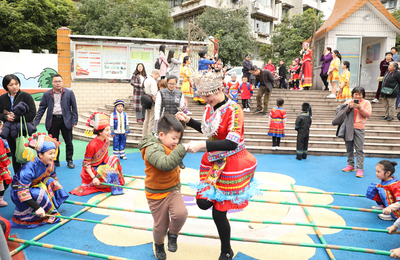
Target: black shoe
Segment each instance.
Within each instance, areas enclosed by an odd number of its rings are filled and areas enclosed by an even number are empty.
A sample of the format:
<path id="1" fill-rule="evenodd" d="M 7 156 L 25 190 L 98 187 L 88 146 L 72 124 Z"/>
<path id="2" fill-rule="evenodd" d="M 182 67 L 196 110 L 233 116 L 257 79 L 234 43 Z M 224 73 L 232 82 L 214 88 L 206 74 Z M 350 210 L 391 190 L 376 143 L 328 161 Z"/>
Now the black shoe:
<path id="1" fill-rule="evenodd" d="M 261 110 L 256 109 L 254 112 L 255 113 L 261 113 L 263 111 Z"/>
<path id="2" fill-rule="evenodd" d="M 385 116 L 386 117 L 382 117 L 381 120 L 387 120 L 389 118 Z"/>
<path id="3" fill-rule="evenodd" d="M 324 91 L 329 91 L 329 88 L 325 88 Z"/>
<path id="4" fill-rule="evenodd" d="M 307 159 L 307 154 L 303 154 L 302 159 Z"/>
<path id="5" fill-rule="evenodd" d="M 232 260 L 234 255 L 233 251 L 231 249 L 229 253 L 225 253 L 221 252 L 219 259 L 220 260 Z"/>
<path id="6" fill-rule="evenodd" d="M 60 162 L 59 161 L 55 161 L 54 163 L 55 167 L 60 167 Z"/>
<path id="7" fill-rule="evenodd" d="M 168 242 L 167 247 L 168 251 L 172 252 L 176 252 L 178 247 L 177 244 L 177 239 L 178 235 L 174 234 L 170 234 L 168 230 L 167 234 L 168 238 Z"/>
<path id="8" fill-rule="evenodd" d="M 185 166 L 183 162 L 182 161 L 179 165 L 180 169 L 185 169 Z"/>
<path id="9" fill-rule="evenodd" d="M 394 120 L 394 118 L 393 117 L 389 117 L 385 120 L 390 121 Z"/>
<path id="10" fill-rule="evenodd" d="M 154 244 L 155 246 L 155 255 L 156 259 L 161 260 L 165 260 L 166 258 L 166 254 L 164 248 L 164 244 L 157 245 L 159 244 Z"/>
<path id="11" fill-rule="evenodd" d="M 68 168 L 73 169 L 75 168 L 75 166 L 72 160 L 70 161 L 68 161 L 67 164 Z"/>
<path id="12" fill-rule="evenodd" d="M 261 115 L 264 116 L 268 116 L 268 114 L 263 112 Z"/>

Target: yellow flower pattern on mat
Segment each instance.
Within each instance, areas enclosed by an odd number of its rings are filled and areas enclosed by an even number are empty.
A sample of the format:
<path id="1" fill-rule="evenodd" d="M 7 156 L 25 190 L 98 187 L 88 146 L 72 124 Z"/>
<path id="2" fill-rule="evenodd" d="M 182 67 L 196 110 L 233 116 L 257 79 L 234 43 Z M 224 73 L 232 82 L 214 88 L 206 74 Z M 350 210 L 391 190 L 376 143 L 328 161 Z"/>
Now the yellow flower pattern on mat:
<path id="1" fill-rule="evenodd" d="M 315 243 L 308 235 L 315 235 L 315 231 L 310 227 L 259 224 L 235 222 L 231 222 L 231 236 L 256 239 L 266 239 L 299 242 Z M 228 217 L 256 220 L 309 223 L 307 218 L 302 208 L 298 206 L 292 206 L 251 202 L 243 211 L 228 212 Z M 236 254 L 240 252 L 256 259 L 264 259 L 267 253 L 269 259 L 308 259 L 314 257 L 316 248 L 286 246 L 251 243 L 244 243 L 232 241 L 232 248 Z M 219 240 L 182 236 L 178 236 L 178 251 L 174 254 L 166 250 L 168 259 L 187 259 L 200 260 L 218 258 L 220 251 L 220 244 Z M 120 246 L 136 246 L 153 242 L 152 232 L 125 228 L 102 225 L 96 225 L 93 232 L 96 238 L 107 245 Z M 145 214 L 99 209 L 93 208 L 90 212 L 107 216 L 104 221 L 109 222 L 144 227 L 148 228 L 153 226 L 152 214 Z M 148 210 L 147 201 L 143 191 L 137 191 L 125 189 L 125 195 L 110 197 L 99 205 L 105 205 L 144 210 Z M 256 172 L 255 176 L 261 184 L 259 188 L 280 190 L 284 189 L 291 190 L 290 184 L 296 182 L 294 178 L 283 174 L 266 172 Z M 328 209 L 316 208 L 307 208 L 317 224 L 336 225 L 346 225 L 344 219 L 336 213 Z M 217 231 L 213 221 L 188 218 L 181 232 L 186 232 L 213 235 L 217 235 Z M 298 202 L 294 193 L 274 192 L 263 192 L 263 195 L 256 198 L 264 200 Z M 313 204 L 331 204 L 334 200 L 332 196 L 300 193 L 303 202 Z M 211 216 L 211 210 L 201 211 L 195 204 L 195 199 L 190 197 L 184 197 L 190 215 Z M 181 172 L 181 181 L 185 183 L 196 182 L 198 178 L 198 170 L 187 168 Z M 342 230 L 319 228 L 322 234 L 331 234 L 340 232 Z M 295 185 L 296 190 L 313 191 L 323 191 L 310 187 Z M 128 186 L 144 188 L 144 180 L 136 180 Z M 195 193 L 188 186 L 182 186 L 182 193 Z M 89 202 L 96 200 L 99 195 L 92 198 Z"/>

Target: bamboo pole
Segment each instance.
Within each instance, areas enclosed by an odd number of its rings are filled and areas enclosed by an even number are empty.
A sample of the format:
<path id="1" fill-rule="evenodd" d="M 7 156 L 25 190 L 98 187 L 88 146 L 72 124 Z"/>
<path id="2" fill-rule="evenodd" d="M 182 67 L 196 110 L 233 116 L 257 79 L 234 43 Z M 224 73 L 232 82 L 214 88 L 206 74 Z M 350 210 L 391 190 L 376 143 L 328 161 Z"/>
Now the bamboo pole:
<path id="1" fill-rule="evenodd" d="M 361 197 L 366 197 L 366 195 L 360 194 L 339 193 L 337 192 L 329 192 L 311 191 L 302 191 L 296 190 L 297 193 L 306 193 L 313 194 L 332 195 L 344 196 Z M 293 193 L 295 191 L 291 190 L 284 190 L 266 189 L 260 189 L 260 191 L 275 192 L 289 192 Z M 140 179 L 145 179 L 145 177 L 139 176 L 123 175 L 124 177 Z M 184 186 L 190 186 L 186 183 L 180 183 Z"/>
<path id="2" fill-rule="evenodd" d="M 323 236 L 318 227 L 312 227 L 319 238 L 322 244 L 326 245 L 327 244 L 326 241 Z M 311 224 L 315 224 L 315 223 L 308 210 L 306 207 L 302 206 L 302 208 L 308 219 Z M 303 201 L 299 195 L 296 191 L 294 186 L 291 182 L 291 187 L 293 190 L 297 198 L 300 203 L 303 203 Z M 326 251 L 331 260 L 336 260 L 331 250 L 331 249 L 326 248 Z"/>
<path id="3" fill-rule="evenodd" d="M 97 253 L 92 252 L 88 251 L 80 250 L 67 247 L 59 246 L 51 244 L 37 242 L 15 238 L 9 237 L 8 240 L 11 241 L 25 244 L 26 245 L 32 245 L 40 247 L 48 248 L 71 253 L 76 254 L 95 257 L 104 259 L 123 260 L 129 260 L 126 258 L 118 257 L 114 256 Z"/>
<path id="4" fill-rule="evenodd" d="M 55 230 L 70 221 L 68 220 L 64 220 L 66 221 L 62 221 L 59 223 L 38 235 L 29 241 L 37 241 L 42 238 L 48 234 L 49 234 Z M 26 248 L 30 244 L 24 244 L 22 245 L 10 252 L 11 256 L 12 256 Z M 103 201 L 112 195 L 112 193 L 110 192 L 106 194 L 101 198 L 93 202 L 93 205 L 96 205 Z M 82 214 L 88 210 L 92 208 L 92 207 L 88 206 L 90 207 L 85 207 L 85 208 L 79 211 L 72 215 L 73 218 Z M 128 182 L 130 183 L 136 180 L 134 177 L 133 179 Z"/>
<path id="5" fill-rule="evenodd" d="M 243 238 L 237 237 L 231 237 L 231 241 L 248 242 L 280 245 L 297 246 L 308 247 L 329 249 L 342 250 L 347 251 L 367 253 L 390 256 L 391 252 L 390 251 L 378 250 L 363 248 L 343 246 L 323 244 L 306 243 L 298 242 L 291 242 L 274 240 L 260 239 Z M 103 221 L 99 221 L 67 217 L 65 218 L 81 221 L 102 224 L 129 228 L 142 230 L 147 231 L 152 231 L 152 228 L 140 227 L 128 225 L 112 223 Z M 215 235 L 208 235 L 196 233 L 178 232 L 179 235 L 196 237 L 216 239 L 219 239 L 219 237 Z M 56 216 L 62 218 L 62 216 Z"/>
<path id="6" fill-rule="evenodd" d="M 382 210 L 370 209 L 363 208 L 349 207 L 344 206 L 326 205 L 317 204 L 297 203 L 292 202 L 276 201 L 260 200 L 256 199 L 250 199 L 249 201 L 262 203 L 279 204 L 284 205 L 299 206 L 312 207 L 323 208 L 336 209 L 343 210 L 356 211 L 367 212 L 376 213 L 380 213 L 384 212 Z"/>
<path id="7" fill-rule="evenodd" d="M 329 228 L 334 229 L 354 230 L 359 231 L 364 231 L 384 233 L 388 233 L 388 230 L 384 229 L 380 229 L 361 227 L 344 226 L 330 225 L 320 225 L 307 223 L 297 222 L 289 222 L 269 221 L 265 221 L 253 220 L 237 218 L 228 218 L 229 221 L 239 222 L 252 223 L 261 224 L 284 225 L 306 226 L 311 227 Z M 151 214 L 151 212 L 147 210 L 141 210 L 125 208 L 110 206 L 103 206 L 80 202 L 68 200 L 64 202 L 67 203 L 76 205 L 80 205 L 105 209 L 122 211 L 149 214 Z M 200 219 L 205 219 L 212 220 L 212 217 L 206 216 L 200 216 L 188 215 L 189 218 Z M 395 234 L 400 234 L 400 231 L 396 231 Z"/>

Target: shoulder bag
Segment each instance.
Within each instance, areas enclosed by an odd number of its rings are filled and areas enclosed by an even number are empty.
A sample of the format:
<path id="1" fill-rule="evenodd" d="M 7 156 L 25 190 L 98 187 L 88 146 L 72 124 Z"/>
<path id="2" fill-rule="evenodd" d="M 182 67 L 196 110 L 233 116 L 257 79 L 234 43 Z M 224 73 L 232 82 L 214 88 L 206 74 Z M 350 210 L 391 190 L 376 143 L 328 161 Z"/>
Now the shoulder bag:
<path id="1" fill-rule="evenodd" d="M 145 93 L 145 88 L 144 83 L 147 78 L 143 81 L 143 95 L 141 97 L 141 103 L 143 108 L 147 110 L 147 109 L 151 109 L 151 108 L 154 103 L 153 99 L 151 95 Z"/>
<path id="2" fill-rule="evenodd" d="M 15 157 L 17 162 L 23 164 L 24 164 L 34 159 L 35 155 L 35 152 L 31 149 L 25 146 L 25 145 L 28 141 L 28 129 L 26 123 L 25 117 L 24 116 L 20 116 L 20 134 L 21 135 L 16 138 L 16 144 Z M 23 135 L 23 127 L 25 127 L 25 130 L 26 136 Z"/>

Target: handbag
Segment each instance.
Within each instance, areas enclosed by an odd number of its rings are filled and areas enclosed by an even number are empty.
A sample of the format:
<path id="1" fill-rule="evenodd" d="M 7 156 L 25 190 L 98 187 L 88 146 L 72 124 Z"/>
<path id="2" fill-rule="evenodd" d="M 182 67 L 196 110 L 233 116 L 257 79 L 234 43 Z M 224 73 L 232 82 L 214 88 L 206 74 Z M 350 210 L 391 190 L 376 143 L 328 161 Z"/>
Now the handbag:
<path id="1" fill-rule="evenodd" d="M 397 91 L 398 85 L 398 83 L 394 88 L 384 87 L 382 87 L 381 93 L 382 93 L 389 96 L 393 94 L 396 89 Z"/>
<path id="2" fill-rule="evenodd" d="M 152 107 L 154 103 L 153 99 L 151 95 L 145 93 L 144 83 L 145 81 L 144 79 L 143 84 L 143 93 L 141 97 L 141 104 L 143 108 L 147 110 L 147 109 L 151 109 L 151 107 Z"/>
<path id="3" fill-rule="evenodd" d="M 23 164 L 33 160 L 35 157 L 35 152 L 31 149 L 25 146 L 25 145 L 28 141 L 28 129 L 26 123 L 25 117 L 24 116 L 20 116 L 20 134 L 21 135 L 16 138 L 16 144 L 15 157 L 17 162 Z M 25 127 L 26 136 L 23 135 L 23 127 Z"/>

